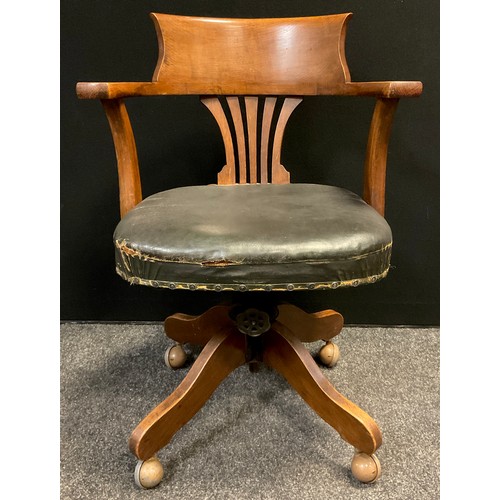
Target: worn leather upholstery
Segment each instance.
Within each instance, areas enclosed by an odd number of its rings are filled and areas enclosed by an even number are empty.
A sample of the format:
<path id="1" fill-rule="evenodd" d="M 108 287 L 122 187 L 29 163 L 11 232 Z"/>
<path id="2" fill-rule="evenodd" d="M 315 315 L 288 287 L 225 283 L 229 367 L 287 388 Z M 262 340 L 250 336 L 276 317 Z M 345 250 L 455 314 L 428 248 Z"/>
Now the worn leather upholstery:
<path id="1" fill-rule="evenodd" d="M 122 219 L 114 231 L 117 273 L 128 281 L 159 287 L 218 290 L 288 290 L 330 288 L 373 282 L 385 276 L 389 267 L 392 243 L 391 230 L 384 218 L 352 192 L 333 186 L 309 184 L 222 185 L 182 187 L 158 193 L 143 200 Z"/>

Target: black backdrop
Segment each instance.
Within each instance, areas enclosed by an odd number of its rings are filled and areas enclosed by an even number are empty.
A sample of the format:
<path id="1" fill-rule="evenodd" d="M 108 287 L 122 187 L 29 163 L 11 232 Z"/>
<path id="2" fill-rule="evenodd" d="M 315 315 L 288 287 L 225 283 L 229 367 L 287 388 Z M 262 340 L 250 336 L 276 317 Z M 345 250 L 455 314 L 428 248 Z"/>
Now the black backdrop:
<path id="1" fill-rule="evenodd" d="M 149 12 L 226 17 L 279 17 L 354 12 L 347 31 L 346 54 L 353 81 L 400 80 L 421 80 L 425 91 L 418 99 L 402 99 L 395 117 L 388 158 L 386 217 L 394 232 L 393 268 L 386 279 L 372 285 L 332 291 L 282 293 L 281 298 L 311 311 L 327 308 L 340 310 L 349 324 L 381 324 L 438 325 L 439 319 L 439 0 L 407 2 L 400 0 L 307 1 L 189 0 L 156 1 L 119 0 L 63 0 L 61 6 L 61 320 L 161 320 L 173 312 L 197 313 L 229 297 L 221 293 L 159 290 L 129 285 L 115 274 L 112 232 L 119 219 L 119 208 L 114 150 L 106 119 L 99 101 L 77 101 L 74 88 L 77 81 L 150 81 L 156 64 L 157 42 Z M 136 136 L 144 197 L 161 190 L 185 185 L 213 183 L 224 161 L 223 145 L 215 121 L 195 96 L 132 98 L 126 102 Z M 361 194 L 364 153 L 374 99 L 366 97 L 308 97 L 292 115 L 284 137 L 282 161 L 295 181 L 338 185 Z"/>

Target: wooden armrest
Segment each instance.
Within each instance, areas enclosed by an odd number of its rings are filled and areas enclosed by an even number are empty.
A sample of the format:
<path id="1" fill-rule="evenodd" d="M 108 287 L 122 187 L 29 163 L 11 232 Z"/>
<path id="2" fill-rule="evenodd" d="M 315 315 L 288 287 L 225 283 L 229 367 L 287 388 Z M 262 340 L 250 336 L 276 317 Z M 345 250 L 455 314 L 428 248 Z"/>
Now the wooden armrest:
<path id="1" fill-rule="evenodd" d="M 79 82 L 76 87 L 77 96 L 81 99 L 111 99 L 140 96 L 163 95 L 207 95 L 211 94 L 236 95 L 326 95 L 351 96 L 371 96 L 385 98 L 416 97 L 422 93 L 423 86 L 421 82 L 415 81 L 388 81 L 384 82 L 356 82 L 340 83 L 321 88 L 311 84 L 275 84 L 251 83 L 234 87 L 230 85 L 225 85 L 189 82 L 185 83 L 181 82 Z"/>
<path id="2" fill-rule="evenodd" d="M 423 84 L 419 81 L 382 81 L 380 82 L 350 82 L 343 85 L 342 92 L 339 92 L 338 95 L 348 95 L 371 96 L 382 98 L 391 98 L 414 97 L 420 96 L 423 90 Z M 336 91 L 334 94 L 337 95 Z"/>
<path id="3" fill-rule="evenodd" d="M 79 99 L 115 99 L 125 97 L 155 95 L 170 94 L 165 90 L 168 85 L 152 82 L 78 82 L 76 86 L 76 92 Z"/>

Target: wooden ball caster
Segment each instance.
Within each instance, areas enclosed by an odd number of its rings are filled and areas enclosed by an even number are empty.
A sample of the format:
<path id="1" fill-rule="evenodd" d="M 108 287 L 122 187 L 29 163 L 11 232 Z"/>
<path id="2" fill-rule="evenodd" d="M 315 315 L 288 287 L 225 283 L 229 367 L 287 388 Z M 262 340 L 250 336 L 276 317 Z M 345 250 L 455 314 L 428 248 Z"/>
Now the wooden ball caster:
<path id="1" fill-rule="evenodd" d="M 340 357 L 340 351 L 338 346 L 330 341 L 327 341 L 325 345 L 321 348 L 318 354 L 320 362 L 327 367 L 333 367 L 338 361 Z"/>
<path id="2" fill-rule="evenodd" d="M 135 469 L 134 476 L 135 483 L 142 489 L 148 489 L 156 487 L 162 480 L 164 473 L 163 467 L 159 460 L 155 457 L 152 457 L 147 460 L 138 462 Z"/>
<path id="3" fill-rule="evenodd" d="M 361 482 L 366 483 L 373 483 L 381 476 L 381 464 L 375 454 L 371 455 L 361 452 L 357 452 L 352 459 L 351 470 L 354 477 Z"/>
<path id="4" fill-rule="evenodd" d="M 168 349 L 165 354 L 165 364 L 171 368 L 174 369 L 182 368 L 185 364 L 187 360 L 187 355 L 184 349 L 181 344 L 176 344 Z"/>

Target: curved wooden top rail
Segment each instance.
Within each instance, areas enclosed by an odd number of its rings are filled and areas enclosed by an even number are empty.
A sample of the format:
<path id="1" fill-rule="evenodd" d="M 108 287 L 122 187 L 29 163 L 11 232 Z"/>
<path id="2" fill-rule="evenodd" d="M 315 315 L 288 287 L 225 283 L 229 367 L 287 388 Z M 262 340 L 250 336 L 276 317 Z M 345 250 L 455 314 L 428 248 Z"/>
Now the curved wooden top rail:
<path id="1" fill-rule="evenodd" d="M 345 42 L 347 23 L 352 13 L 305 17 L 285 18 L 259 18 L 237 19 L 182 16 L 151 13 L 156 29 L 159 47 L 158 59 L 152 82 L 82 82 L 77 84 L 77 96 L 83 99 L 111 99 L 136 96 L 161 95 L 227 95 L 252 96 L 361 95 L 388 98 L 411 97 L 421 95 L 422 82 L 386 81 L 352 83 L 345 55 Z"/>
<path id="2" fill-rule="evenodd" d="M 250 84 L 227 86 L 222 93 L 216 83 L 209 85 L 192 84 L 187 82 L 78 82 L 76 88 L 77 96 L 81 99 L 112 99 L 130 97 L 164 95 L 286 95 L 290 96 L 325 95 L 350 96 L 369 96 L 385 98 L 417 97 L 422 93 L 423 87 L 422 83 L 418 81 L 389 81 L 367 82 L 353 82 L 332 84 L 329 88 L 320 90 L 313 84 L 276 83 L 272 82 L 256 85 Z"/>
<path id="3" fill-rule="evenodd" d="M 351 81 L 344 51 L 346 24 L 352 13 L 319 16 L 279 18 L 218 18 L 183 16 L 152 13 L 159 43 L 159 55 L 153 81 L 175 84 L 188 84 L 199 88 L 202 94 L 212 93 L 214 83 L 218 89 L 217 94 L 229 94 L 228 90 L 236 88 L 236 93 L 249 94 L 247 86 L 253 87 L 257 95 L 271 83 L 282 85 L 295 84 L 300 89 L 300 85 L 315 86 L 319 91 L 328 89 L 333 84 Z"/>

